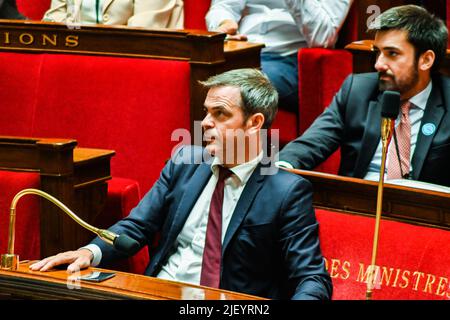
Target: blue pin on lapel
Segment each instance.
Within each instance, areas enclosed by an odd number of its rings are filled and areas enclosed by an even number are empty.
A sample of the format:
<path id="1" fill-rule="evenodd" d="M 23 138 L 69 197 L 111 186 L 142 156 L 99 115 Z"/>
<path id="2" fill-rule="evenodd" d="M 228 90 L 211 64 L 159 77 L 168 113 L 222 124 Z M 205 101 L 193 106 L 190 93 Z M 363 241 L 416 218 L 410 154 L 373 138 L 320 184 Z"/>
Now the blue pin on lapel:
<path id="1" fill-rule="evenodd" d="M 433 134 L 435 132 L 436 128 L 436 126 L 432 123 L 427 123 L 422 126 L 422 134 L 426 135 L 424 136 L 429 136 Z"/>

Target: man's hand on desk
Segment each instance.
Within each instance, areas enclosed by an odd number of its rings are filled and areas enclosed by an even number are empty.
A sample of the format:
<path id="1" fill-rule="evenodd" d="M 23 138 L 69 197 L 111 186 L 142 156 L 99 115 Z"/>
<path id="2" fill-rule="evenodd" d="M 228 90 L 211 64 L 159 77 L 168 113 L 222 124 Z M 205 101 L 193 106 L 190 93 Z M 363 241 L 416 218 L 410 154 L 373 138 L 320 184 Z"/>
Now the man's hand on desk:
<path id="1" fill-rule="evenodd" d="M 247 36 L 238 33 L 238 25 L 235 21 L 227 19 L 221 22 L 216 31 L 226 33 L 227 35 L 226 39 L 229 40 L 236 40 L 245 41 L 247 40 Z"/>
<path id="2" fill-rule="evenodd" d="M 40 261 L 33 264 L 28 267 L 33 271 L 48 271 L 52 269 L 57 266 L 65 264 L 70 264 L 67 268 L 68 273 L 73 273 L 78 271 L 89 267 L 93 258 L 93 254 L 90 250 L 82 248 L 76 251 L 69 251 L 57 254 L 58 255 L 48 257 Z"/>

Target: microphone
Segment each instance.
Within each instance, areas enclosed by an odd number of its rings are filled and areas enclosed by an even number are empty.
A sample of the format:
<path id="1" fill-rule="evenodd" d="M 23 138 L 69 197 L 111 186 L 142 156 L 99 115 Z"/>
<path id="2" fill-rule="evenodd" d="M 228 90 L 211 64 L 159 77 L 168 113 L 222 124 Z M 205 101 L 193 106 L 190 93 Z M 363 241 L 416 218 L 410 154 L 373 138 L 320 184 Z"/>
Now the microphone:
<path id="1" fill-rule="evenodd" d="M 124 234 L 120 235 L 117 235 L 114 240 L 113 243 L 114 248 L 119 251 L 123 253 L 130 253 L 130 252 L 134 253 L 138 251 L 139 247 L 139 243 L 135 240 Z"/>
<path id="2" fill-rule="evenodd" d="M 372 257 L 367 283 L 366 297 L 367 301 L 372 299 L 372 291 L 374 287 L 376 269 L 376 261 L 378 241 L 379 228 L 381 217 L 383 194 L 385 168 L 387 151 L 394 131 L 395 121 L 398 115 L 400 107 L 400 93 L 392 91 L 385 91 L 381 98 L 381 118 L 382 116 L 381 127 L 382 157 L 378 187 L 374 236 L 373 240 Z"/>
<path id="3" fill-rule="evenodd" d="M 381 135 L 382 141 L 386 141 L 388 146 L 390 142 L 394 131 L 395 120 L 399 114 L 400 102 L 400 93 L 393 91 L 385 91 L 381 98 L 381 115 L 382 119 L 381 126 Z"/>
<path id="4" fill-rule="evenodd" d="M 10 212 L 9 234 L 8 241 L 8 253 L 1 255 L 1 269 L 17 270 L 19 262 L 19 256 L 14 254 L 14 249 L 16 206 L 19 199 L 25 195 L 30 194 L 38 195 L 48 200 L 57 206 L 79 224 L 86 229 L 96 234 L 101 239 L 110 245 L 111 245 L 117 250 L 123 253 L 137 252 L 140 246 L 137 241 L 124 234 L 120 235 L 108 230 L 97 228 L 87 223 L 80 218 L 61 202 L 57 199 L 45 192 L 37 189 L 24 189 L 15 195 L 11 203 Z"/>

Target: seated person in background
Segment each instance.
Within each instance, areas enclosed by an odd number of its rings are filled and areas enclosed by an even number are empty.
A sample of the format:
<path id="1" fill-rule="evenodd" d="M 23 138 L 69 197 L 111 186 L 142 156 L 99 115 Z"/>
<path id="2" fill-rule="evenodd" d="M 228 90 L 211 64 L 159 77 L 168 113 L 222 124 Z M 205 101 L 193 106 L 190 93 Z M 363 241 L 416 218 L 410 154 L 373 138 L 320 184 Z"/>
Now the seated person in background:
<path id="1" fill-rule="evenodd" d="M 43 21 L 60 22 L 74 24 L 94 24 L 117 25 L 122 25 L 134 27 L 163 28 L 182 29 L 184 23 L 183 4 L 182 0 L 83 0 L 52 0 L 50 9 L 45 13 Z"/>
<path id="2" fill-rule="evenodd" d="M 384 90 L 398 91 L 401 96 L 401 107 L 396 124 L 396 133 L 399 150 L 397 155 L 394 138 L 390 144 L 387 157 L 386 174 L 387 179 L 407 178 L 446 186 L 450 186 L 450 171 L 448 167 L 450 160 L 450 79 L 438 73 L 439 64 L 445 58 L 448 32 L 444 22 L 419 6 L 407 5 L 392 8 L 381 14 L 368 29 L 376 32 L 373 48 L 376 54 L 375 68 L 378 73 L 355 74 L 348 77 L 330 105 L 315 121 L 304 134 L 284 147 L 279 154 L 277 165 L 310 170 L 314 168 L 340 147 L 341 152 L 340 175 L 374 180 L 378 180 L 381 163 L 381 142 L 380 137 L 381 109 L 379 98 Z"/>
<path id="3" fill-rule="evenodd" d="M 246 40 L 265 44 L 261 56 L 261 68 L 267 75 L 278 91 L 280 96 L 279 107 L 290 111 L 297 112 L 299 107 L 298 94 L 298 70 L 297 53 L 298 49 L 306 47 L 319 47 L 332 48 L 337 40 L 338 32 L 344 21 L 351 6 L 352 0 L 329 0 L 325 1 L 317 0 L 306 1 L 292 0 L 249 0 L 245 1 L 233 0 L 212 0 L 210 9 L 206 16 L 207 30 L 227 33 L 229 39 Z"/>
<path id="4" fill-rule="evenodd" d="M 160 278 L 203 285 L 276 299 L 330 299 L 332 290 L 331 280 L 325 268 L 318 237 L 318 225 L 312 205 L 312 189 L 310 183 L 301 177 L 277 168 L 264 160 L 262 129 L 269 128 L 276 113 L 278 98 L 277 92 L 270 82 L 260 71 L 253 69 L 237 69 L 212 77 L 202 84 L 209 89 L 204 105 L 206 113 L 202 123 L 206 148 L 187 146 L 178 149 L 164 168 L 159 179 L 128 217 L 112 226 L 109 230 L 121 234 L 125 234 L 137 240 L 141 247 L 152 244 L 154 235 L 159 232 L 161 237 L 158 245 L 151 254 L 151 261 L 144 274 Z M 46 271 L 57 265 L 69 263 L 68 271 L 73 272 L 92 265 L 102 264 L 125 256 L 97 238 L 86 247 L 47 258 L 30 266 L 32 270 Z"/>
<path id="5" fill-rule="evenodd" d="M 15 0 L 0 0 L 0 19 L 12 19 L 23 20 L 27 18 L 22 15 L 22 14 L 18 12 Z"/>

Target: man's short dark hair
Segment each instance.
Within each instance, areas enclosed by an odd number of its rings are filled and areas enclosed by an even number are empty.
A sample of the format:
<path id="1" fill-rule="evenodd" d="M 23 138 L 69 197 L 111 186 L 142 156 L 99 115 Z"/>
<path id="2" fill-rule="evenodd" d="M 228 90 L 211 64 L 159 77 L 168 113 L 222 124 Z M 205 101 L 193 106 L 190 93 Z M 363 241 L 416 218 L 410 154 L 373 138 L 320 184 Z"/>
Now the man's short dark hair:
<path id="1" fill-rule="evenodd" d="M 261 113 L 265 116 L 265 121 L 263 125 L 265 129 L 269 128 L 277 112 L 278 98 L 278 94 L 275 88 L 265 74 L 256 69 L 245 68 L 243 69 L 236 69 L 219 74 L 211 77 L 205 81 L 200 82 L 204 87 L 208 88 L 227 86 L 236 87 L 240 89 L 241 97 L 243 106 L 241 106 L 245 117 L 246 118 L 256 113 Z"/>
<path id="2" fill-rule="evenodd" d="M 414 5 L 405 5 L 388 9 L 376 18 L 369 27 L 369 31 L 405 30 L 408 34 L 408 41 L 415 47 L 416 60 L 418 60 L 419 56 L 428 50 L 432 50 L 435 54 L 435 61 L 432 67 L 432 73 L 437 72 L 441 63 L 445 58 L 447 45 L 448 31 L 444 22 L 439 18 L 432 14 L 422 7 Z"/>

